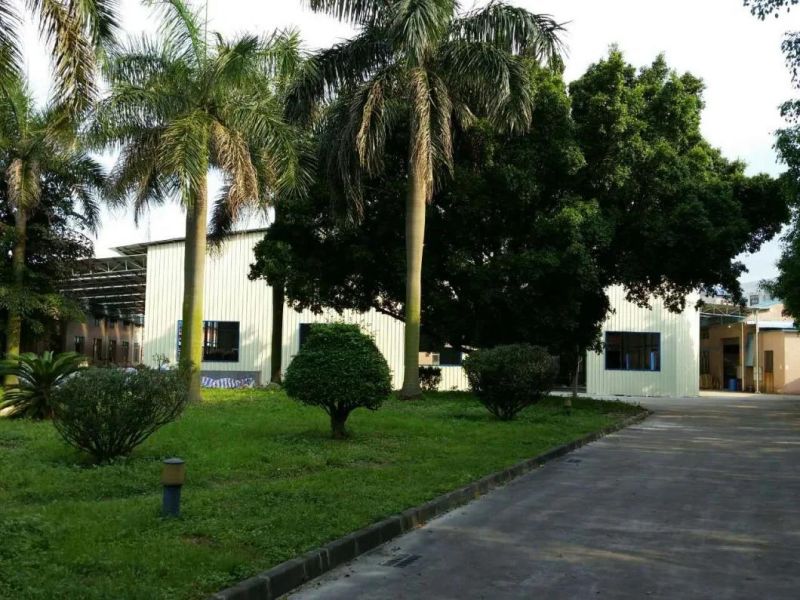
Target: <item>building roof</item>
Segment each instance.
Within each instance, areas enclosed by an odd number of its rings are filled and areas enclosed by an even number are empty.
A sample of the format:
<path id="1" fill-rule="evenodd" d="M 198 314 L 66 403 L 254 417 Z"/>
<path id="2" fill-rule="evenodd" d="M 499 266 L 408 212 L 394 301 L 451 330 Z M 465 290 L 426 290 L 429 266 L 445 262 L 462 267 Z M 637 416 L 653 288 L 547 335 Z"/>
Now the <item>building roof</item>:
<path id="1" fill-rule="evenodd" d="M 124 256 L 146 254 L 148 247 L 173 243 L 184 242 L 186 237 L 178 237 L 160 240 L 136 243 L 112 248 L 115 251 Z M 255 228 L 232 232 L 227 237 L 257 233 L 265 233 L 269 228 L 263 227 L 261 228 Z"/>
<path id="2" fill-rule="evenodd" d="M 145 300 L 147 257 L 146 253 L 131 254 L 125 256 L 87 259 L 78 262 L 71 277 L 61 284 L 61 291 L 67 295 L 76 299 L 83 305 L 86 312 L 94 315 L 125 319 L 142 322 L 145 309 Z"/>

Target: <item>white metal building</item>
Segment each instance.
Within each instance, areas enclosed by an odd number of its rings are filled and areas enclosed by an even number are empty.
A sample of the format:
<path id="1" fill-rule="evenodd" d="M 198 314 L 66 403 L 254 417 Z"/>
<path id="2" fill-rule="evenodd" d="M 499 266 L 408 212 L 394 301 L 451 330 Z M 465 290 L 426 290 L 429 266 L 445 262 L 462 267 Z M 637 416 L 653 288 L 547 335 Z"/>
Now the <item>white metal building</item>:
<path id="1" fill-rule="evenodd" d="M 216 351 L 206 349 L 202 370 L 205 385 L 229 385 L 268 382 L 270 369 L 270 345 L 272 322 L 272 290 L 262 281 L 250 281 L 248 277 L 254 246 L 263 236 L 263 229 L 235 234 L 224 242 L 220 250 L 210 253 L 206 260 L 204 308 L 207 345 L 217 346 Z M 177 361 L 183 290 L 184 243 L 182 239 L 121 247 L 115 250 L 124 255 L 147 255 L 144 344 L 144 362 L 153 365 L 160 354 L 173 362 Z M 307 310 L 300 312 L 287 308 L 283 311 L 283 340 L 282 361 L 284 370 L 299 348 L 305 324 L 324 322 L 345 322 L 356 323 L 373 338 L 392 369 L 394 387 L 399 388 L 402 383 L 402 367 L 404 327 L 402 322 L 373 310 L 365 313 L 346 311 L 342 314 L 331 310 L 319 315 Z M 442 367 L 442 389 L 466 389 L 466 379 L 460 367 Z"/>
<path id="2" fill-rule="evenodd" d="M 699 395 L 699 377 L 700 315 L 694 307 L 697 297 L 688 297 L 686 310 L 679 314 L 671 313 L 658 298 L 653 300 L 650 308 L 643 308 L 627 301 L 623 287 L 615 286 L 608 290 L 612 311 L 603 326 L 604 349 L 601 353 L 589 352 L 587 356 L 587 394 L 591 396 L 619 395 L 684 397 Z"/>
<path id="3" fill-rule="evenodd" d="M 601 353 L 590 352 L 586 359 L 587 393 L 594 396 L 624 395 L 673 396 L 693 396 L 699 393 L 699 313 L 691 307 L 681 314 L 674 314 L 665 309 L 660 301 L 654 301 L 651 309 L 644 309 L 627 302 L 622 288 L 611 288 L 609 292 L 613 310 L 603 327 L 605 350 Z M 202 369 L 205 386 L 228 386 L 267 382 L 269 377 L 272 301 L 271 289 L 263 282 L 248 280 L 253 246 L 263 237 L 263 229 L 234 234 L 207 257 L 204 304 L 206 339 Z M 180 239 L 119 247 L 117 251 L 124 256 L 134 256 L 146 265 L 145 322 L 142 354 L 145 363 L 153 365 L 162 356 L 175 363 L 179 352 L 183 277 L 184 241 Z M 403 367 L 403 322 L 373 310 L 365 313 L 327 311 L 321 315 L 285 308 L 283 315 L 283 342 L 282 361 L 284 370 L 298 350 L 307 324 L 338 321 L 356 323 L 372 336 L 392 369 L 394 387 L 401 387 Z M 461 366 L 442 366 L 441 390 L 466 389 L 467 381 Z"/>

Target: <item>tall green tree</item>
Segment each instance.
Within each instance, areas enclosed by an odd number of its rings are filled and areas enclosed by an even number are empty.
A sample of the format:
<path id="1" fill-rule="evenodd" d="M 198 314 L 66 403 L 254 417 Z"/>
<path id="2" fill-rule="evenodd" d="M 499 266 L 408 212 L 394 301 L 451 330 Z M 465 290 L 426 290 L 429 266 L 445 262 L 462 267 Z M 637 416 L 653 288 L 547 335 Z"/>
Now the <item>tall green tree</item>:
<path id="1" fill-rule="evenodd" d="M 131 199 L 136 217 L 149 206 L 177 196 L 186 213 L 182 347 L 180 361 L 188 373 L 191 398 L 199 400 L 203 339 L 203 296 L 209 213 L 207 176 L 211 168 L 220 172 L 226 183 L 211 208 L 212 229 L 219 236 L 230 230 L 243 209 L 269 201 L 273 194 L 295 184 L 297 176 L 294 130 L 283 121 L 283 105 L 265 82 L 270 67 L 277 59 L 274 48 L 256 36 L 246 35 L 228 42 L 216 33 L 209 42 L 199 13 L 181 0 L 166 0 L 154 3 L 158 8 L 161 25 L 157 39 L 148 38 L 122 43 L 109 52 L 105 73 L 111 87 L 110 94 L 97 105 L 91 136 L 99 143 L 119 148 L 119 158 L 111 174 L 111 190 L 113 197 Z"/>
<path id="2" fill-rule="evenodd" d="M 356 216 L 363 215 L 362 174 L 377 174 L 385 165 L 385 144 L 390 130 L 402 120 L 408 129 L 407 182 L 405 208 L 405 292 L 404 309 L 405 333 L 403 398 L 420 396 L 418 373 L 422 303 L 422 265 L 425 231 L 426 208 L 444 174 L 453 169 L 453 124 L 468 125 L 478 114 L 510 130 L 524 130 L 531 125 L 530 63 L 559 64 L 560 27 L 552 18 L 492 1 L 487 7 L 462 14 L 457 0 L 308 0 L 309 7 L 355 25 L 360 32 L 353 38 L 311 57 L 293 86 L 289 103 L 299 115 L 310 114 L 318 103 L 335 94 L 337 100 L 330 109 L 321 143 L 329 156 L 328 171 Z"/>
<path id="3" fill-rule="evenodd" d="M 4 165 L 5 197 L 14 228 L 14 242 L 10 253 L 11 277 L 7 298 L 6 354 L 19 356 L 24 314 L 32 299 L 27 288 L 26 279 L 29 275 L 27 250 L 29 221 L 40 208 L 44 187 L 49 184 L 58 187 L 58 192 L 82 209 L 84 225 L 94 233 L 98 218 L 97 194 L 105 184 L 104 173 L 99 164 L 85 152 L 76 135 L 76 125 L 63 105 L 52 105 L 39 110 L 24 82 L 17 80 L 13 86 L 7 84 L 0 98 L 0 161 Z"/>
<path id="4" fill-rule="evenodd" d="M 20 31 L 24 16 L 30 15 L 38 26 L 40 34 L 51 52 L 56 81 L 56 95 L 63 105 L 76 110 L 85 109 L 95 97 L 97 92 L 96 69 L 98 55 L 104 45 L 112 41 L 117 28 L 116 13 L 116 0 L 29 0 L 24 3 L 25 11 L 20 11 L 15 0 L 1 0 L 0 5 L 0 89 L 16 87 L 22 68 L 22 46 L 20 38 Z"/>
<path id="5" fill-rule="evenodd" d="M 800 99 L 795 98 L 784 102 L 779 110 L 788 123 L 776 133 L 775 147 L 779 158 L 787 167 L 783 180 L 787 196 L 792 199 L 793 212 L 790 224 L 783 240 L 783 248 L 778 264 L 778 276 L 774 280 L 764 282 L 772 295 L 783 300 L 786 313 L 793 316 L 796 320 L 800 319 L 800 212 L 800 148 Z M 795 89 L 800 89 L 800 31 L 789 31 L 783 40 L 782 47 Z M 771 15 L 778 18 L 783 10 L 787 12 L 796 5 L 800 0 L 745 0 L 745 6 L 750 7 L 752 13 L 762 20 Z"/>
<path id="6" fill-rule="evenodd" d="M 724 287 L 735 295 L 740 291 L 738 279 L 746 267 L 734 258 L 742 252 L 755 252 L 766 241 L 778 234 L 789 213 L 781 183 L 766 175 L 746 176 L 744 162 L 728 160 L 704 139 L 700 129 L 703 100 L 703 81 L 689 73 L 680 74 L 669 68 L 662 55 L 641 70 L 629 64 L 620 51 L 613 49 L 607 57 L 590 66 L 585 74 L 569 86 L 577 140 L 587 162 L 574 182 L 579 195 L 597 200 L 604 219 L 614 233 L 610 244 L 596 255 L 607 285 L 625 285 L 630 299 L 645 306 L 653 295 L 662 297 L 671 309 L 683 309 L 687 294 L 699 288 Z"/>
<path id="7" fill-rule="evenodd" d="M 454 177 L 444 180 L 434 196 L 428 222 L 427 258 L 423 267 L 425 338 L 464 349 L 512 343 L 535 343 L 574 361 L 595 345 L 609 306 L 606 288 L 616 283 L 626 287 L 633 301 L 645 304 L 656 294 L 676 310 L 683 307 L 688 291 L 721 285 L 735 293 L 743 266 L 733 260 L 741 251 L 754 250 L 778 231 L 788 212 L 779 182 L 765 176 L 747 177 L 741 163 L 727 161 L 701 137 L 699 128 L 702 105 L 702 83 L 690 75 L 674 73 L 660 58 L 641 70 L 633 67 L 615 50 L 571 86 L 571 98 L 560 75 L 538 69 L 534 74 L 533 121 L 539 124 L 528 132 L 502 133 L 485 120 L 457 133 L 454 143 Z M 364 179 L 364 217 L 357 226 L 328 216 L 327 181 L 321 177 L 306 201 L 292 203 L 258 246 L 250 275 L 285 280 L 289 303 L 297 308 L 374 309 L 401 319 L 404 299 L 402 214 L 395 209 L 405 193 L 408 129 L 401 121 L 387 137 L 385 160 L 395 168 Z"/>

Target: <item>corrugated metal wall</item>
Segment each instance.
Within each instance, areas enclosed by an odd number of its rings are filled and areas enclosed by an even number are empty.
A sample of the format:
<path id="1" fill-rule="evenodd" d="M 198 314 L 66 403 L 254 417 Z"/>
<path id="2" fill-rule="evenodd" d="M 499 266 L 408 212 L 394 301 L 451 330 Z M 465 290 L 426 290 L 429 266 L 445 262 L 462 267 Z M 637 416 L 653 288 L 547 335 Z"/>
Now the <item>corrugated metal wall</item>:
<path id="1" fill-rule="evenodd" d="M 623 287 L 615 286 L 608 290 L 614 312 L 607 318 L 602 331 L 637 332 L 659 332 L 661 336 L 661 370 L 657 372 L 605 370 L 604 353 L 589 352 L 587 356 L 587 394 L 595 395 L 669 396 L 674 397 L 697 396 L 699 392 L 699 313 L 694 307 L 695 297 L 687 298 L 687 308 L 681 315 L 668 311 L 658 299 L 653 300 L 649 309 L 639 307 L 627 301 Z"/>
<path id="2" fill-rule="evenodd" d="M 205 320 L 236 321 L 240 322 L 240 360 L 235 363 L 204 363 L 203 368 L 210 371 L 258 371 L 263 383 L 269 379 L 272 304 L 270 288 L 262 281 L 251 281 L 246 277 L 253 259 L 252 248 L 263 237 L 263 231 L 234 235 L 223 244 L 223 250 L 207 257 L 204 316 Z M 148 255 L 144 360 L 153 365 L 155 354 L 164 354 L 174 363 L 177 358 L 176 336 L 178 321 L 181 317 L 184 246 L 183 241 L 149 246 Z M 340 315 L 334 311 L 326 311 L 319 315 L 306 311 L 298 312 L 288 307 L 284 309 L 282 362 L 284 370 L 299 349 L 299 333 L 301 323 L 344 322 L 357 324 L 372 337 L 386 358 L 392 371 L 394 388 L 402 385 L 404 326 L 402 322 L 373 310 L 366 313 L 347 311 Z M 467 389 L 466 379 L 460 367 L 445 367 L 440 390 Z"/>

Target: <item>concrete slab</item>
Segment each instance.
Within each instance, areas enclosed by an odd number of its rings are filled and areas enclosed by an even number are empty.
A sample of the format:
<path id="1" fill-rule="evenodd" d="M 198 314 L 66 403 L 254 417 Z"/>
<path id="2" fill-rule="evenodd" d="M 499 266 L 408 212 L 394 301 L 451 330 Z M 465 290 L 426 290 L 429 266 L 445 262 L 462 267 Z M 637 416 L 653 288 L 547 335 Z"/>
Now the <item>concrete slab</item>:
<path id="1" fill-rule="evenodd" d="M 638 399 L 657 413 L 645 422 L 596 442 L 511 483 L 306 585 L 290 597 L 296 600 L 327 599 L 469 599 L 564 598 L 795 599 L 800 597 L 800 397 L 742 395 L 678 399 Z"/>

